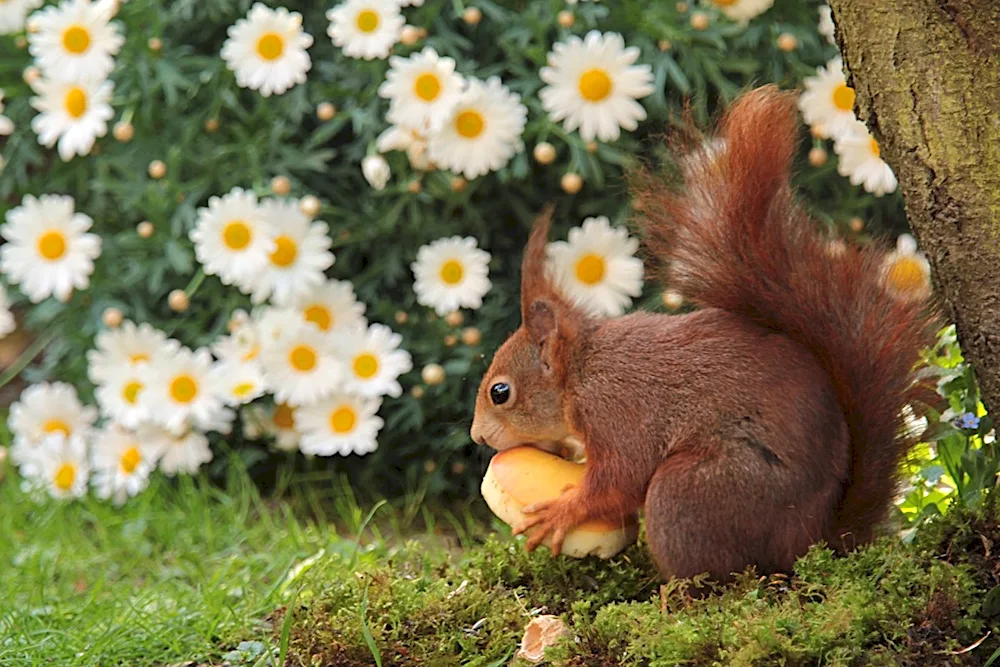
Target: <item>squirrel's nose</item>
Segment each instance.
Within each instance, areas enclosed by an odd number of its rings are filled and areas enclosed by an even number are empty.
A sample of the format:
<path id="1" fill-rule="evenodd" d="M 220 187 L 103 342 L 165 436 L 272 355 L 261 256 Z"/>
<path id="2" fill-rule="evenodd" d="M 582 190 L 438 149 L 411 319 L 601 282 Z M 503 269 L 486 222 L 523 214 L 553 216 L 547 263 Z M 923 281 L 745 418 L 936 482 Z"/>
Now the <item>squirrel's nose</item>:
<path id="1" fill-rule="evenodd" d="M 479 445 L 487 445 L 485 436 L 482 432 L 481 424 L 474 418 L 470 431 L 470 436 L 473 442 Z"/>

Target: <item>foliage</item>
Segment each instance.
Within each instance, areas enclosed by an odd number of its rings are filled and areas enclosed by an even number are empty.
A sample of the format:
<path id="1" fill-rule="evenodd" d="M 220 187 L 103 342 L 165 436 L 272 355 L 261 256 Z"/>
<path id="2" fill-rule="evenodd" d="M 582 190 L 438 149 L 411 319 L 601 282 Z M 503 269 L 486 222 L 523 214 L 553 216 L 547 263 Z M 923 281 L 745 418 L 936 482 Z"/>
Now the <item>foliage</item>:
<path id="1" fill-rule="evenodd" d="M 65 163 L 39 146 L 31 127 L 30 89 L 20 78 L 31 59 L 14 36 L 0 38 L 0 87 L 6 91 L 7 114 L 18 126 L 1 148 L 8 164 L 0 177 L 0 215 L 27 194 L 70 193 L 103 238 L 103 252 L 89 288 L 63 304 L 51 299 L 30 308 L 15 294 L 28 328 L 48 344 L 23 373 L 26 380 L 59 379 L 72 382 L 89 398 L 84 351 L 92 346 L 105 309 L 117 308 L 134 321 L 151 323 L 194 349 L 223 334 L 234 309 L 249 307 L 248 298 L 199 271 L 187 234 L 208 198 L 239 186 L 266 196 L 272 176 L 288 176 L 293 196 L 316 195 L 322 202 L 321 218 L 330 224 L 337 261 L 327 275 L 352 281 L 371 321 L 389 324 L 402 334 L 415 369 L 402 379 L 406 388 L 421 387 L 422 398 L 408 393 L 386 402 L 379 451 L 365 458 L 296 462 L 311 469 L 329 467 L 348 472 L 358 486 L 392 494 L 473 492 L 477 483 L 476 454 L 467 437 L 475 389 L 489 354 L 518 323 L 518 262 L 528 223 L 545 201 L 559 201 L 560 234 L 587 216 L 603 215 L 620 224 L 630 213 L 622 174 L 635 161 L 664 157 L 659 136 L 679 123 L 686 109 L 698 123 L 706 123 L 744 87 L 771 81 L 793 88 L 836 52 L 816 31 L 819 1 L 783 0 L 745 27 L 727 20 L 711 7 L 685 3 L 622 0 L 566 5 L 560 0 L 475 0 L 483 19 L 473 26 L 461 20 L 466 2 L 437 0 L 405 9 L 408 23 L 428 30 L 427 38 L 412 46 L 396 45 L 403 56 L 427 45 L 457 60 L 459 72 L 481 78 L 497 74 L 529 108 L 523 151 L 506 168 L 455 188 L 449 172 L 415 173 L 401 152 L 387 154 L 394 176 L 384 191 L 369 188 L 359 166 L 386 125 L 386 102 L 375 93 L 388 64 L 346 58 L 325 36 L 327 4 L 292 1 L 283 4 L 303 14 L 303 26 L 315 37 L 308 83 L 268 98 L 238 87 L 218 54 L 228 27 L 247 12 L 251 0 L 177 0 L 166 4 L 135 0 L 121 4 L 117 18 L 127 38 L 113 73 L 115 121 L 132 122 L 136 136 L 127 144 L 103 137 L 91 155 Z M 591 146 L 549 119 L 540 105 L 538 73 L 553 42 L 593 29 L 619 32 L 653 69 L 657 91 L 643 102 L 649 119 L 616 143 Z M 460 331 L 415 302 L 410 267 L 418 246 L 453 234 L 474 236 L 490 253 L 493 288 L 482 308 L 464 318 L 484 334 L 479 345 L 450 342 Z M 855 236 L 848 223 L 857 215 L 875 232 L 898 233 L 907 229 L 898 196 L 875 199 L 837 175 L 833 153 L 821 168 L 806 165 L 807 149 L 824 144 L 804 134 L 797 181 L 810 206 L 830 229 Z M 266 476 L 276 457 L 237 430 L 216 453 L 236 452 Z M 556 161 L 547 167 L 530 159 L 532 146 L 546 140 L 557 148 Z M 429 363 L 443 364 L 446 382 L 422 387 L 419 369 Z M 585 185 L 578 195 L 565 195 L 559 181 L 567 171 L 581 174 Z M 192 306 L 179 315 L 168 307 L 168 294 L 185 289 Z M 649 285 L 639 307 L 662 308 L 658 286 Z M 324 101 L 337 106 L 334 119 L 321 122 L 314 111 Z M 152 179 L 146 169 L 154 158 L 166 164 L 166 178 Z M 135 228 L 143 219 L 154 223 L 153 236 L 141 239 Z M 561 27 L 556 16 L 567 9 L 575 16 L 572 27 Z M 795 38 L 795 49 L 781 50 L 777 38 L 786 33 Z M 703 30 L 695 27 L 695 11 L 711 19 Z M 220 475 L 226 464 L 218 457 L 211 470 Z"/>
<path id="2" fill-rule="evenodd" d="M 920 444 L 912 453 L 906 469 L 911 473 L 911 484 L 899 506 L 904 518 L 913 525 L 906 535 L 911 536 L 915 527 L 930 517 L 939 515 L 952 505 L 974 508 L 982 504 L 987 493 L 997 485 L 1000 462 L 993 419 L 987 413 L 981 401 L 973 370 L 962 356 L 953 324 L 939 332 L 937 346 L 925 352 L 920 374 L 934 381 L 944 404 L 940 412 L 933 406 L 926 407 L 925 424 Z"/>

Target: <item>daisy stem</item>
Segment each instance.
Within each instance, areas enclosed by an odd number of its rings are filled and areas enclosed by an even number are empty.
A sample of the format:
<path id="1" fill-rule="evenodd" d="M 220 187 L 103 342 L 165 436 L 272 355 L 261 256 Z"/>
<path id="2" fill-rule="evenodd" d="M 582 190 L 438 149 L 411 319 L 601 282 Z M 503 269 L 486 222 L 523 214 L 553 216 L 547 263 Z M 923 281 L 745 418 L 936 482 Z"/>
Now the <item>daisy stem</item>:
<path id="1" fill-rule="evenodd" d="M 14 363 L 5 370 L 3 374 L 0 374 L 0 388 L 4 387 L 20 374 L 59 333 L 59 327 L 52 327 L 46 331 L 24 350 Z"/>
<path id="2" fill-rule="evenodd" d="M 200 269 L 192 278 L 184 290 L 187 296 L 191 297 L 194 293 L 201 285 L 205 279 L 206 275 L 203 269 Z"/>

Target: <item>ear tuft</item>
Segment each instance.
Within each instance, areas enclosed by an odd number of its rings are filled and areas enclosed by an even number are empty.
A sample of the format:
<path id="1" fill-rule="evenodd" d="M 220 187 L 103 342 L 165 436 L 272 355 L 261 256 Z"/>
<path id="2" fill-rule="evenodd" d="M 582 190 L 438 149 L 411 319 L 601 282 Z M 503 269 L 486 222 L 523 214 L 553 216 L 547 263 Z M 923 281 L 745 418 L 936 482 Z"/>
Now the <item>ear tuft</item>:
<path id="1" fill-rule="evenodd" d="M 555 207 L 553 203 L 549 203 L 542 210 L 533 223 L 533 228 L 523 255 L 521 283 L 522 313 L 522 320 L 527 320 L 527 307 L 539 297 L 550 292 L 552 288 L 546 275 L 546 251 L 553 213 Z"/>

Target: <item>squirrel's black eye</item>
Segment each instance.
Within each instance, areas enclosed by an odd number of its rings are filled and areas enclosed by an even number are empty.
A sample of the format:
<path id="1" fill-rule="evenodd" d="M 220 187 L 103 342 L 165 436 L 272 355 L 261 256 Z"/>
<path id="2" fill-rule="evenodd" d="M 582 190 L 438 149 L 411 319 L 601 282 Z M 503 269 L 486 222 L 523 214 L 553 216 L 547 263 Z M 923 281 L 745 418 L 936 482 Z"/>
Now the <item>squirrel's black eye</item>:
<path id="1" fill-rule="evenodd" d="M 490 390 L 490 395 L 492 402 L 496 405 L 500 405 L 505 403 L 509 400 L 511 393 L 510 386 L 506 383 L 501 382 L 493 385 Z"/>

